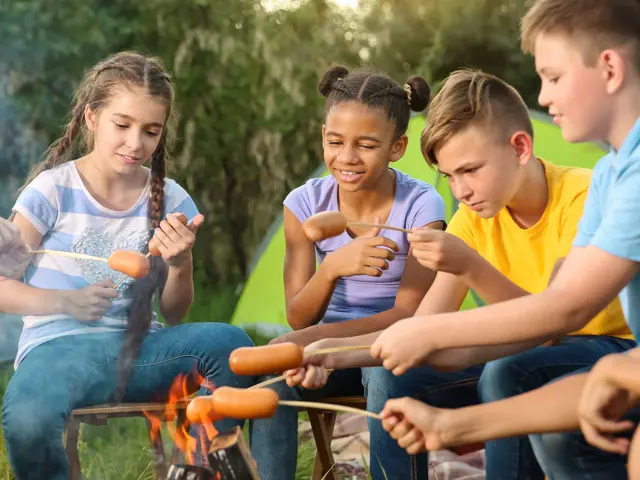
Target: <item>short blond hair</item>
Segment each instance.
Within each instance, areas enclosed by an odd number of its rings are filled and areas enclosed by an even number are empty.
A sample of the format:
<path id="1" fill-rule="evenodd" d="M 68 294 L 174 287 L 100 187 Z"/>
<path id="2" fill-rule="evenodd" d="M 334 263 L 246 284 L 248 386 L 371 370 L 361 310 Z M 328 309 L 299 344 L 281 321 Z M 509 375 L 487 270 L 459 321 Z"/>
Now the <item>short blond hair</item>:
<path id="1" fill-rule="evenodd" d="M 640 71 L 640 1 L 636 0 L 537 0 L 521 21 L 521 44 L 524 52 L 533 54 L 536 39 L 541 34 L 562 34 L 580 42 L 584 57 L 584 61 L 587 66 L 593 66 L 602 50 L 615 47 L 630 47 L 630 61 L 635 71 Z"/>
<path id="2" fill-rule="evenodd" d="M 439 93 L 434 97 L 427 113 L 427 123 L 421 135 L 421 149 L 424 157 L 430 165 L 437 165 L 436 151 L 454 135 L 471 126 L 478 126 L 484 129 L 498 141 L 507 141 L 518 130 L 524 131 L 533 138 L 533 128 L 527 107 L 519 93 L 511 86 L 496 76 L 476 70 L 463 69 L 454 72 L 445 80 Z"/>

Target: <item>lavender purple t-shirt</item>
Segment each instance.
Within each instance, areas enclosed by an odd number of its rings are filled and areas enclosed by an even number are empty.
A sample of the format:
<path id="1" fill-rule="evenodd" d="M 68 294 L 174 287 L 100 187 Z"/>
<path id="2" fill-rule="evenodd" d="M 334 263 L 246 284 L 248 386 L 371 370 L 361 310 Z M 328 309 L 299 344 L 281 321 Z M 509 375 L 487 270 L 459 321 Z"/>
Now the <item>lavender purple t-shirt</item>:
<path id="1" fill-rule="evenodd" d="M 360 275 L 342 278 L 338 281 L 324 317 L 321 323 L 327 323 L 348 320 L 372 315 L 393 308 L 410 246 L 405 233 L 391 230 L 382 230 L 379 234 L 394 241 L 400 248 L 386 271 L 379 277 Z M 421 227 L 432 222 L 446 220 L 444 200 L 433 186 L 394 169 L 396 177 L 395 198 L 386 224 L 406 228 Z M 338 211 L 338 184 L 332 176 L 313 178 L 291 192 L 282 203 L 302 222 L 312 215 L 326 211 Z M 321 263 L 327 254 L 336 250 L 350 242 L 353 238 L 345 231 L 341 235 L 320 241 L 315 244 L 317 262 Z"/>

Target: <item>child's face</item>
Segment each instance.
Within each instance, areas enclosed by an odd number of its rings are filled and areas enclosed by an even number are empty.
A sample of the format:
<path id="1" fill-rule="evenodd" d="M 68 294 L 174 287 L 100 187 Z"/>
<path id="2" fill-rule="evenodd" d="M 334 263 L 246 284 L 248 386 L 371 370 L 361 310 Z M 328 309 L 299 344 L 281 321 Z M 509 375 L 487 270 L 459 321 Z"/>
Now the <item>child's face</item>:
<path id="1" fill-rule="evenodd" d="M 556 123 L 561 128 L 564 138 L 571 142 L 581 142 L 602 139 L 606 136 L 606 127 L 609 123 L 611 103 L 608 97 L 606 76 L 599 64 L 594 67 L 585 66 L 583 54 L 573 41 L 562 35 L 540 34 L 535 43 L 535 55 L 536 69 L 542 81 L 539 99 L 540 105 L 548 108 Z"/>
<path id="2" fill-rule="evenodd" d="M 357 191 L 361 189 L 375 188 L 388 169 L 389 162 L 400 159 L 406 149 L 407 137 L 403 136 L 399 139 L 394 139 L 394 125 L 381 110 L 369 108 L 357 102 L 348 101 L 334 106 L 327 115 L 323 131 L 323 143 L 325 164 L 342 189 L 349 191 Z"/>
<path id="3" fill-rule="evenodd" d="M 94 142 L 94 151 L 100 160 L 104 162 L 119 174 L 127 174 L 137 170 L 143 164 L 148 161 L 158 146 L 165 123 L 167 112 L 166 105 L 146 94 L 141 88 L 118 88 L 97 115 L 88 108 L 85 117 L 88 128 L 93 132 Z"/>
<path id="4" fill-rule="evenodd" d="M 452 192 L 458 201 L 466 205 L 483 218 L 491 218 L 509 203 L 519 188 L 523 171 L 522 166 L 531 157 L 530 138 L 524 132 L 517 132 L 512 136 L 511 143 L 497 141 L 495 136 L 485 127 L 471 126 L 454 135 L 436 150 L 439 171 L 448 179 Z"/>

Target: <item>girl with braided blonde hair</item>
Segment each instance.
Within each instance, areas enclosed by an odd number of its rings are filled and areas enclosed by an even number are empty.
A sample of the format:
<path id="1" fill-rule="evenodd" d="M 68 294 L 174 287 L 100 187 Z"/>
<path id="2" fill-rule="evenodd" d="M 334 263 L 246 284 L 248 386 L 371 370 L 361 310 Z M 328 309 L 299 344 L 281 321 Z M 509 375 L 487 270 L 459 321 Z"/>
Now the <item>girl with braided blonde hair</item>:
<path id="1" fill-rule="evenodd" d="M 134 402 L 163 401 L 174 379 L 183 373 L 196 382 L 206 379 L 208 384 L 247 387 L 254 380 L 250 377 L 235 377 L 228 367 L 228 355 L 233 349 L 252 344 L 243 330 L 224 324 L 201 323 L 177 325 L 186 315 L 194 298 L 192 246 L 203 219 L 191 197 L 174 180 L 164 177 L 172 131 L 174 92 L 170 77 L 158 60 L 132 52 L 121 52 L 102 61 L 87 72 L 77 91 L 66 132 L 47 150 L 44 161 L 34 168 L 13 209 L 13 221 L 26 245 L 33 250 L 57 250 L 106 257 L 116 250 L 127 249 L 146 253 L 152 236 L 162 257 L 153 257 L 149 277 L 135 281 L 109 269 L 105 263 L 35 253 L 20 280 L 9 278 L 3 280 L 0 292 L 0 311 L 23 315 L 24 325 L 15 362 L 16 369 L 3 398 L 2 422 L 10 462 L 17 479 L 68 479 L 69 467 L 61 439 L 67 417 L 73 409 L 114 401 Z M 161 314 L 172 327 L 164 329 L 151 308 L 152 297 L 157 290 Z M 238 423 L 227 419 L 215 425 L 223 431 Z M 178 220 L 178 213 L 188 218 L 187 227 Z"/>

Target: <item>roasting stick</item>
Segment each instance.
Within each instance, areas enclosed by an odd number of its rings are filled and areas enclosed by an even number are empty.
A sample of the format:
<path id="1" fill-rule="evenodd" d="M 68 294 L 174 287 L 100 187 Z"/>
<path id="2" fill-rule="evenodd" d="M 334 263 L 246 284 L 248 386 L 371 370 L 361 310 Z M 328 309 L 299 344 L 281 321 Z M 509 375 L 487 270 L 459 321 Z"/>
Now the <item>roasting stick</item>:
<path id="1" fill-rule="evenodd" d="M 394 230 L 406 233 L 413 233 L 409 230 L 404 228 L 388 225 L 384 225 L 368 222 L 348 221 L 346 217 L 339 211 L 325 211 L 313 215 L 306 219 L 303 224 L 303 230 L 306 237 L 315 242 L 340 235 L 345 232 L 348 227 L 363 227 L 383 230 L 387 229 Z"/>
<path id="2" fill-rule="evenodd" d="M 69 252 L 44 249 L 38 250 L 32 250 L 31 253 L 36 254 L 47 254 L 79 259 L 95 261 L 99 261 L 103 262 L 108 263 L 108 259 L 106 258 L 76 253 Z"/>
<path id="3" fill-rule="evenodd" d="M 353 407 L 316 402 L 292 401 L 281 400 L 277 392 L 271 389 L 260 389 L 250 390 L 223 386 L 215 389 L 210 396 L 198 396 L 191 400 L 186 411 L 186 417 L 192 423 L 204 423 L 224 418 L 245 419 L 255 419 L 272 417 L 279 406 L 284 406 L 300 408 L 312 408 L 317 409 L 348 412 L 379 419 L 381 418 L 379 414 Z"/>
<path id="4" fill-rule="evenodd" d="M 353 346 L 333 347 L 322 349 L 306 352 L 310 355 L 337 353 L 349 351 L 353 351 L 364 350 L 370 349 L 370 345 L 361 345 L 357 346 Z M 288 375 L 284 374 L 277 377 L 272 378 L 252 386 L 248 388 L 250 389 L 262 388 L 279 382 L 286 379 Z M 328 369 L 328 373 L 333 372 L 333 369 Z"/>
<path id="5" fill-rule="evenodd" d="M 282 406 L 286 406 L 302 408 L 310 408 L 343 412 L 353 413 L 381 420 L 381 415 L 361 409 L 347 406 L 343 406 L 325 403 L 317 402 L 293 401 L 282 401 L 282 400 L 277 403 Z"/>
<path id="6" fill-rule="evenodd" d="M 382 225 L 373 223 L 363 222 L 347 222 L 347 226 L 351 227 L 353 226 L 357 227 L 374 228 L 379 228 L 382 230 L 393 230 L 406 233 L 412 233 L 411 230 L 399 227 L 388 225 Z"/>

